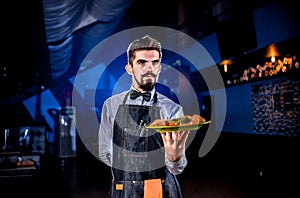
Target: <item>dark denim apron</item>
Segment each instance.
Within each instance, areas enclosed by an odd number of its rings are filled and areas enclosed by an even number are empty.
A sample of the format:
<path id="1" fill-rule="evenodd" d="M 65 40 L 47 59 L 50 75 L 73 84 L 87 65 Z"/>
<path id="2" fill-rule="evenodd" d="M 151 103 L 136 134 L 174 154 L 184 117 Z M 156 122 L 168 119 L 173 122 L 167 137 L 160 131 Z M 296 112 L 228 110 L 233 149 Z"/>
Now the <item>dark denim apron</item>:
<path id="1" fill-rule="evenodd" d="M 122 103 L 119 107 L 115 118 L 113 136 L 113 160 L 112 173 L 113 178 L 111 188 L 109 193 L 111 198 L 143 198 L 144 194 L 144 181 L 148 179 L 161 179 L 163 193 L 163 197 L 178 198 L 182 198 L 180 187 L 176 177 L 168 171 L 165 165 L 165 156 L 163 148 L 163 142 L 159 133 L 151 129 L 145 129 L 144 126 L 149 124 L 156 119 L 160 119 L 160 109 L 157 105 L 157 94 L 155 93 L 154 98 L 154 102 L 152 106 L 132 105 L 125 104 L 126 101 L 129 94 L 126 95 Z"/>

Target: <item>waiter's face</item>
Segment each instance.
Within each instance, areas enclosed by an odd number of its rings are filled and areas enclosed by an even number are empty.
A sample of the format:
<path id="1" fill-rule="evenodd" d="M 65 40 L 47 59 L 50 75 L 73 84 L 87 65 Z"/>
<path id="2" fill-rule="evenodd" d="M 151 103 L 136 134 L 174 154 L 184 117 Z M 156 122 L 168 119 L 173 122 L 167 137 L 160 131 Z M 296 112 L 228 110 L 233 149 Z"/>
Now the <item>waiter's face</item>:
<path id="1" fill-rule="evenodd" d="M 149 91 L 153 89 L 158 77 L 159 73 L 161 69 L 160 59 L 159 52 L 156 50 L 139 50 L 135 52 L 136 57 L 133 61 L 132 65 L 128 64 L 126 67 L 127 72 L 132 75 L 133 82 L 133 86 L 137 89 L 141 91 Z"/>

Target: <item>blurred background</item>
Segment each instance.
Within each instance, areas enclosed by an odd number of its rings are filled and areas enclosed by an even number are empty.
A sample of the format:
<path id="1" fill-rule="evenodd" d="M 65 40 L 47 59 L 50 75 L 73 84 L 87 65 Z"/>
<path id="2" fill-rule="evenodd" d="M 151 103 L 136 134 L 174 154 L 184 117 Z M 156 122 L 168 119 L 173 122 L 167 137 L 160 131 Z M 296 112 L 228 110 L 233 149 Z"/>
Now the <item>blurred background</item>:
<path id="1" fill-rule="evenodd" d="M 206 49 L 213 61 L 202 62 L 201 70 L 179 54 L 164 49 L 163 62 L 169 69 L 163 70 L 158 88 L 162 92 L 177 102 L 186 85 L 182 80 L 183 76 L 188 80 L 196 94 L 201 115 L 210 119 L 217 111 L 212 111 L 219 106 L 218 94 L 220 90 L 226 92 L 226 115 L 219 139 L 209 153 L 203 157 L 198 156 L 200 145 L 205 138 L 207 127 L 200 128 L 187 151 L 189 163 L 184 173 L 178 176 L 183 188 L 184 197 L 289 197 L 293 194 L 299 194 L 298 189 L 299 163 L 297 159 L 299 147 L 300 121 L 300 99 L 299 62 L 300 26 L 297 7 L 294 2 L 279 0 L 205 0 L 201 1 L 189 0 L 158 1 L 134 0 L 33 0 L 29 2 L 21 1 L 1 1 L 1 43 L 2 51 L 0 57 L 0 111 L 2 115 L 0 125 L 0 188 L 14 194 L 40 196 L 38 189 L 45 188 L 45 194 L 60 194 L 64 197 L 102 197 L 106 195 L 110 180 L 110 169 L 100 162 L 94 155 L 97 145 L 98 125 L 91 125 L 89 121 L 100 114 L 103 101 L 115 91 L 118 81 L 126 71 L 122 69 L 126 63 L 126 51 L 107 65 L 102 59 L 88 65 L 85 61 L 88 54 L 100 43 L 111 36 L 131 28 L 146 26 L 157 26 L 170 28 L 188 35 L 194 39 Z M 209 90 L 205 80 L 199 73 L 209 71 L 213 67 L 218 67 L 224 86 Z M 97 73 L 103 74 L 94 87 L 74 88 L 75 78 L 87 79 L 97 79 Z M 75 108 L 72 104 L 73 95 L 84 105 Z M 163 75 L 173 69 L 184 75 Z M 76 126 L 78 119 L 81 123 L 80 130 L 86 132 L 79 135 Z M 119 40 L 120 45 L 128 46 L 129 40 Z M 128 87 L 120 84 L 119 91 Z M 179 45 L 187 45 L 181 39 Z M 186 113 L 192 113 L 192 109 L 188 109 Z M 17 192 L 13 189 L 24 189 Z"/>

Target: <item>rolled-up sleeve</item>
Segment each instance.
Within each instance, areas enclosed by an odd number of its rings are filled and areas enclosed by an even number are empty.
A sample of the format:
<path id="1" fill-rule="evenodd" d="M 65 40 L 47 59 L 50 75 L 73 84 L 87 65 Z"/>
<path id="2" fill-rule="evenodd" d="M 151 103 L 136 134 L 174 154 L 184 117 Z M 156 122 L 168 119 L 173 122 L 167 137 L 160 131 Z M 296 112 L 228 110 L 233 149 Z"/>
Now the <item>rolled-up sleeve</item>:
<path id="1" fill-rule="evenodd" d="M 165 162 L 168 169 L 172 174 L 176 175 L 181 174 L 187 165 L 187 159 L 185 154 L 184 152 L 182 158 L 178 161 L 177 162 L 173 162 L 169 161 L 167 157 L 165 157 Z"/>

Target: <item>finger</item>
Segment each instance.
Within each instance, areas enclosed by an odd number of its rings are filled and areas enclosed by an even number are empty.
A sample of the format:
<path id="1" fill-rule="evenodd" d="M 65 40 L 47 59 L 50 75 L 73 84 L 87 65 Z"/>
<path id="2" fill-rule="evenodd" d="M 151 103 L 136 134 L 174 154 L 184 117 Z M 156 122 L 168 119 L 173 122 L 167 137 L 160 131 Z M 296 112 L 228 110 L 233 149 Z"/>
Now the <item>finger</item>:
<path id="1" fill-rule="evenodd" d="M 176 143 L 180 138 L 180 132 L 172 132 L 172 138 Z"/>
<path id="2" fill-rule="evenodd" d="M 161 136 L 164 144 L 166 144 L 166 133 L 161 133 Z"/>
<path id="3" fill-rule="evenodd" d="M 173 132 L 167 132 L 166 137 L 167 143 L 169 144 L 173 144 L 174 143 L 173 136 Z"/>
<path id="4" fill-rule="evenodd" d="M 166 134 L 166 138 L 167 142 L 173 141 L 172 140 L 172 133 L 171 132 L 167 132 Z"/>
<path id="5" fill-rule="evenodd" d="M 190 132 L 191 131 L 181 131 L 178 135 L 177 139 L 178 137 L 178 141 L 182 142 L 186 142 L 188 136 Z"/>
<path id="6" fill-rule="evenodd" d="M 179 138 L 181 139 L 185 142 L 187 139 L 190 133 L 190 131 L 185 131 L 181 134 L 183 135 Z"/>
<path id="7" fill-rule="evenodd" d="M 164 132 L 166 133 L 161 133 L 161 134 L 163 141 L 164 145 L 170 144 L 174 143 L 173 142 L 172 136 L 170 132 Z"/>

